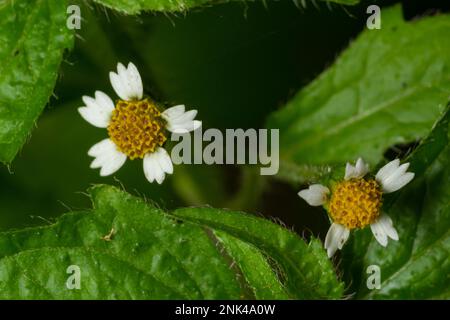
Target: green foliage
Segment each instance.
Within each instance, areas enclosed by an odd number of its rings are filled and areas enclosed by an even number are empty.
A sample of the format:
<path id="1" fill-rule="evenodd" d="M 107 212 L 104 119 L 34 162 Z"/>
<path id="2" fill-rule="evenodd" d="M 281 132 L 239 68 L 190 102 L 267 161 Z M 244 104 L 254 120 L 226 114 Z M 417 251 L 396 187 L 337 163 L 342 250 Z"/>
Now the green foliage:
<path id="1" fill-rule="evenodd" d="M 447 110 L 442 119 L 438 122 L 429 136 L 410 157 L 411 167 L 416 174 L 414 182 L 398 197 L 386 204 L 384 209 L 391 216 L 398 231 L 401 239 L 397 242 L 391 241 L 386 249 L 381 247 L 372 236 L 370 230 L 358 231 L 345 249 L 344 262 L 344 268 L 348 282 L 353 284 L 351 291 L 356 292 L 358 298 L 383 299 L 446 299 L 450 298 L 450 281 L 448 275 L 450 271 L 449 253 L 450 249 L 450 208 L 449 204 L 450 194 L 449 129 L 450 111 Z M 366 268 L 371 265 L 378 265 L 381 270 L 381 289 L 369 291 L 366 285 Z"/>
<path id="2" fill-rule="evenodd" d="M 178 12 L 182 12 L 197 7 L 225 3 L 239 0 L 162 0 L 92 0 L 112 9 L 128 14 L 137 14 L 143 11 L 147 11 Z M 353 5 L 359 2 L 359 0 L 320 0 L 323 1 L 327 1 L 347 5 Z M 264 0 L 240 0 L 243 2 L 264 2 Z M 293 4 L 298 4 L 297 0 L 293 0 Z"/>
<path id="3" fill-rule="evenodd" d="M 242 273 L 248 285 L 253 292 L 256 299 L 272 299 L 275 297 L 278 299 L 289 299 L 290 297 L 285 290 L 278 277 L 276 272 L 272 268 L 269 262 L 263 254 L 257 248 L 226 233 L 215 230 L 215 234 L 242 271 Z"/>
<path id="4" fill-rule="evenodd" d="M 281 164 L 280 177 L 292 181 L 299 182 L 316 179 L 325 172 L 322 167 L 326 165 L 340 165 L 357 158 L 361 156 L 373 166 L 382 161 L 384 152 L 392 145 L 413 142 L 425 136 L 435 120 L 445 107 L 450 91 L 450 60 L 448 34 L 450 23 L 450 15 L 426 17 L 410 22 L 403 21 L 401 8 L 398 6 L 382 10 L 382 30 L 365 30 L 336 61 L 333 65 L 314 81 L 302 90 L 282 109 L 271 116 L 268 123 L 269 127 L 280 129 L 280 158 Z"/>
<path id="5" fill-rule="evenodd" d="M 64 52 L 72 47 L 73 32 L 66 27 L 67 1 L 24 0 L 0 2 L 0 161 L 9 165 L 29 136 L 44 106 L 57 107 L 42 118 L 31 142 L 13 165 L 0 171 L 0 227 L 27 224 L 22 218 L 41 213 L 48 219 L 60 210 L 59 200 L 85 208 L 90 198 L 76 192 L 95 182 L 119 184 L 142 195 L 139 199 L 109 185 L 97 185 L 89 190 L 94 208 L 87 210 L 74 209 L 48 225 L 0 233 L 0 299 L 341 299 L 345 293 L 360 299 L 449 299 L 450 208 L 449 131 L 450 61 L 449 14 L 404 21 L 400 6 L 382 10 L 382 30 L 365 30 L 322 75 L 297 93 L 287 106 L 273 113 L 277 104 L 319 70 L 357 29 L 343 11 L 311 11 L 308 1 L 293 0 L 288 3 L 251 0 L 96 0 L 81 2 L 83 22 L 75 49 L 60 72 Z M 89 126 L 76 112 L 81 96 L 97 90 L 113 93 L 107 77 L 118 61 L 131 61 L 139 66 L 147 94 L 168 105 L 184 103 L 197 109 L 205 128 L 259 127 L 269 112 L 268 127 L 280 129 L 281 178 L 297 184 L 342 176 L 343 164 L 361 156 L 375 168 L 385 163 L 385 151 L 395 145 L 422 142 L 407 159 L 416 177 L 403 191 L 384 197 L 383 209 L 391 216 L 401 239 L 383 248 L 374 239 L 369 228 L 353 232 L 343 251 L 338 274 L 326 255 L 321 241 L 312 236 L 309 242 L 274 222 L 237 210 L 274 213 L 262 210 L 268 190 L 279 188 L 270 178 L 260 176 L 256 167 L 225 168 L 221 166 L 178 166 L 163 186 L 148 184 L 142 173 L 142 162 L 131 161 L 115 176 L 104 179 L 88 168 L 91 159 L 85 154 L 89 147 L 105 137 L 105 132 Z M 300 211 L 285 204 L 284 191 L 295 193 L 288 185 L 282 185 L 271 205 L 280 217 L 286 211 L 291 218 L 302 222 L 318 212 L 300 207 Z M 366 284 L 370 264 L 381 267 L 381 289 L 369 290 Z M 70 264 L 81 268 L 81 290 L 69 290 L 66 286 Z M 354 27 L 343 26 L 325 32 L 318 26 L 325 21 L 331 26 L 346 21 Z M 318 1 L 319 9 L 331 3 L 354 5 L 358 0 Z M 309 5 L 303 12 L 294 11 L 295 6 Z M 63 98 L 50 100 L 57 82 L 56 96 Z M 59 72 L 65 74 L 62 82 L 57 81 Z M 233 209 L 214 209 L 204 204 Z M 307 224 L 295 228 L 309 228 Z"/>
<path id="6" fill-rule="evenodd" d="M 43 1 L 26 0 L 22 1 L 7 1 L 0 4 L 0 59 L 2 63 L 0 67 L 0 162 L 8 163 L 12 161 L 14 157 L 26 140 L 38 117 L 49 100 L 53 90 L 64 51 L 72 46 L 72 33 L 66 26 L 66 1 Z"/>
<path id="7" fill-rule="evenodd" d="M 0 298 L 17 299 L 172 299 L 180 298 L 193 299 L 218 299 L 259 298 L 270 299 L 293 298 L 339 298 L 343 287 L 336 279 L 332 267 L 320 245 L 315 240 L 308 245 L 296 235 L 268 221 L 241 213 L 212 209 L 191 208 L 176 211 L 174 215 L 167 214 L 154 206 L 109 186 L 98 186 L 91 189 L 94 210 L 82 212 L 75 212 L 63 215 L 55 225 L 0 233 Z M 72 264 L 81 268 L 81 290 L 66 289 L 67 269 Z M 216 220 L 221 223 L 214 229 L 208 219 Z M 250 228 L 238 228 L 243 223 L 253 224 Z M 114 230 L 109 240 L 104 237 Z M 197 217 L 206 217 L 201 222 Z"/>
<path id="8" fill-rule="evenodd" d="M 181 218 L 208 226 L 214 229 L 226 232 L 260 248 L 274 258 L 282 268 L 288 281 L 286 285 L 292 296 L 297 296 L 301 298 L 311 298 L 340 297 L 343 287 L 335 280 L 335 276 L 329 267 L 329 261 L 325 254 L 320 241 L 314 239 L 307 245 L 303 242 L 299 241 L 297 236 L 266 220 L 256 218 L 242 213 L 205 208 L 184 208 L 176 210 L 173 214 Z"/>

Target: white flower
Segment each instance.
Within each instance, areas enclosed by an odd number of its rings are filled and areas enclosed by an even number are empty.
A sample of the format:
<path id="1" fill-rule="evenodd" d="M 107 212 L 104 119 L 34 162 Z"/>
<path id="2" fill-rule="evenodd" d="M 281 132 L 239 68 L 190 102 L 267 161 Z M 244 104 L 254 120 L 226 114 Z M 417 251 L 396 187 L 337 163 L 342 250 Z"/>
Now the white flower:
<path id="1" fill-rule="evenodd" d="M 344 180 L 333 185 L 330 198 L 330 190 L 323 185 L 315 184 L 306 189 L 299 192 L 299 196 L 312 206 L 325 205 L 330 217 L 333 222 L 328 231 L 325 239 L 324 246 L 329 257 L 333 256 L 336 251 L 341 249 L 347 240 L 352 229 L 365 227 L 369 225 L 374 236 L 380 245 L 386 248 L 389 238 L 398 242 L 399 237 L 390 217 L 381 212 L 382 194 L 397 191 L 411 181 L 414 177 L 414 173 L 407 171 L 409 163 L 401 164 L 398 159 L 391 161 L 379 170 L 374 179 L 370 178 L 364 179 L 369 170 L 368 166 L 360 157 L 354 166 L 347 162 Z"/>
<path id="2" fill-rule="evenodd" d="M 109 76 L 113 88 L 120 98 L 115 104 L 109 96 L 100 91 L 96 91 L 94 98 L 86 96 L 81 97 L 85 105 L 77 110 L 85 120 L 94 126 L 107 129 L 110 138 L 103 140 L 96 144 L 88 151 L 88 155 L 94 158 L 90 168 L 100 168 L 100 176 L 106 176 L 111 175 L 121 168 L 127 158 L 133 159 L 138 158 L 143 159 L 143 167 L 145 176 L 149 182 L 155 181 L 160 184 L 164 181 L 166 174 L 173 174 L 173 166 L 170 156 L 163 147 L 166 140 L 166 130 L 175 133 L 185 133 L 195 130 L 201 126 L 201 121 L 194 120 L 197 114 L 196 110 L 185 111 L 185 105 L 178 105 L 161 112 L 155 102 L 147 98 L 143 98 L 143 86 L 141 77 L 135 65 L 130 62 L 127 67 L 118 62 L 117 72 L 110 72 Z"/>

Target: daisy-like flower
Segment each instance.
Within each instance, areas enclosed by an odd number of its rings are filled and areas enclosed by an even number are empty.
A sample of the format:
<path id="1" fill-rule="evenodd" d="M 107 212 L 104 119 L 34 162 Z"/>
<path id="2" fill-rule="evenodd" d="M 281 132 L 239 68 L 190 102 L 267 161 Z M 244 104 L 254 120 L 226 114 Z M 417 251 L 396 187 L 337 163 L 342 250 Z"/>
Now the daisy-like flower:
<path id="1" fill-rule="evenodd" d="M 369 171 L 369 167 L 360 157 L 354 166 L 347 162 L 344 180 L 336 183 L 330 189 L 325 186 L 318 184 L 311 185 L 308 189 L 302 190 L 297 194 L 312 206 L 324 206 L 333 222 L 326 235 L 324 246 L 329 257 L 333 256 L 337 250 L 342 248 L 349 236 L 351 230 L 358 228 L 363 228 L 369 225 L 377 241 L 385 248 L 388 243 L 388 238 L 398 241 L 399 237 L 390 217 L 381 211 L 383 194 L 393 192 L 398 190 L 410 182 L 414 177 L 414 173 L 407 171 L 409 163 L 400 164 L 398 159 L 391 161 L 379 170 L 375 178 L 365 177 Z"/>
<path id="2" fill-rule="evenodd" d="M 94 126 L 107 129 L 109 137 L 96 144 L 88 150 L 88 155 L 94 158 L 90 168 L 100 168 L 100 176 L 107 176 L 112 174 L 122 167 L 128 157 L 132 160 L 138 158 L 143 159 L 143 167 L 145 176 L 149 182 L 157 181 L 160 185 L 165 178 L 165 174 L 173 174 L 173 166 L 170 156 L 164 148 L 168 132 L 183 133 L 193 131 L 201 126 L 201 121 L 194 120 L 197 114 L 196 110 L 185 111 L 185 105 L 178 105 L 161 112 L 155 102 L 143 96 L 143 86 L 141 77 L 135 65 L 130 62 L 127 67 L 118 62 L 117 72 L 110 72 L 109 77 L 114 90 L 120 98 L 114 103 L 110 97 L 101 91 L 96 91 L 94 97 L 85 96 L 81 97 L 85 105 L 77 110 L 85 120 Z"/>

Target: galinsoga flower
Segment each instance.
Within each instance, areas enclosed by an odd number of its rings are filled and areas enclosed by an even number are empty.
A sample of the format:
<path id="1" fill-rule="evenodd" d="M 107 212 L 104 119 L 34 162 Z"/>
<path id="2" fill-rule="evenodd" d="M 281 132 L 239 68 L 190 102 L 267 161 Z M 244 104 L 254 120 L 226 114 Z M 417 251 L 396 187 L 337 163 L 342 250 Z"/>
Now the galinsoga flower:
<path id="1" fill-rule="evenodd" d="M 390 217 L 381 212 L 383 194 L 393 192 L 398 190 L 410 182 L 414 177 L 414 173 L 407 171 L 409 163 L 400 164 L 398 159 L 391 161 L 379 170 L 374 178 L 364 178 L 369 171 L 369 167 L 360 157 L 354 166 L 347 162 L 344 180 L 333 185 L 330 190 L 325 186 L 318 184 L 311 185 L 308 189 L 302 190 L 297 194 L 312 206 L 323 206 L 327 210 L 332 223 L 326 235 L 324 246 L 329 257 L 333 256 L 336 251 L 342 249 L 349 236 L 350 230 L 363 228 L 369 225 L 375 238 L 382 246 L 386 247 L 388 243 L 388 238 L 398 241 L 398 234 Z"/>
<path id="2" fill-rule="evenodd" d="M 128 157 L 132 160 L 138 158 L 143 159 L 143 167 L 145 176 L 149 182 L 155 181 L 160 184 L 164 181 L 165 175 L 173 173 L 173 166 L 170 156 L 163 147 L 167 139 L 167 131 L 175 133 L 184 133 L 192 131 L 201 126 L 201 121 L 194 120 L 197 114 L 196 110 L 185 111 L 185 105 L 175 106 L 161 112 L 156 104 L 150 98 L 143 98 L 143 86 L 141 77 L 135 65 L 130 62 L 127 67 L 118 62 L 117 73 L 110 72 L 109 77 L 113 88 L 120 98 L 114 104 L 110 97 L 101 91 L 96 91 L 94 98 L 87 96 L 81 97 L 85 105 L 77 110 L 85 120 L 94 126 L 107 129 L 109 137 L 96 144 L 88 151 L 88 155 L 95 158 L 91 164 L 91 168 L 100 168 L 100 176 L 107 176 L 112 174 L 122 167 Z"/>

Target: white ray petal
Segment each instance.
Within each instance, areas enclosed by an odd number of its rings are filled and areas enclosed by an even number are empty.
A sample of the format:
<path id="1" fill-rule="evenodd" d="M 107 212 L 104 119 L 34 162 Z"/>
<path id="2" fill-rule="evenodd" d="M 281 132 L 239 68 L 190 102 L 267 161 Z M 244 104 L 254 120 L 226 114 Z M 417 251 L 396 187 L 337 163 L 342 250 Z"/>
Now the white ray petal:
<path id="1" fill-rule="evenodd" d="M 112 112 L 114 110 L 115 106 L 113 101 L 108 95 L 101 91 L 97 90 L 95 93 L 95 98 L 100 108 L 106 111 Z"/>
<path id="2" fill-rule="evenodd" d="M 77 109 L 79 113 L 87 122 L 96 127 L 102 128 L 106 128 L 109 124 L 110 117 L 111 116 L 104 113 L 97 109 L 86 107 L 81 107 Z"/>
<path id="3" fill-rule="evenodd" d="M 166 174 L 173 174 L 173 165 L 170 156 L 164 148 L 158 148 L 155 152 L 145 155 L 143 163 L 144 173 L 148 181 L 151 182 L 155 181 L 160 184 L 164 181 Z"/>
<path id="4" fill-rule="evenodd" d="M 381 168 L 380 169 L 377 173 L 376 175 L 376 179 L 379 181 L 381 181 L 385 179 L 395 172 L 395 171 L 398 167 L 400 163 L 400 160 L 398 159 L 394 159 L 396 160 L 391 161 Z"/>
<path id="5" fill-rule="evenodd" d="M 370 225 L 372 232 L 376 239 L 379 243 L 381 245 L 384 247 L 386 247 L 388 243 L 388 237 L 381 222 L 378 219 Z"/>
<path id="6" fill-rule="evenodd" d="M 384 183 L 383 186 L 383 192 L 385 193 L 389 193 L 394 192 L 402 188 L 406 185 L 411 181 L 412 181 L 415 175 L 415 174 L 411 172 L 407 172 L 394 181 L 393 181 L 389 183 Z"/>
<path id="7" fill-rule="evenodd" d="M 127 70 L 127 74 L 128 80 L 130 84 L 130 92 L 129 92 L 131 96 L 138 100 L 142 99 L 143 95 L 143 85 L 141 77 L 139 72 L 136 66 L 131 62 L 129 62 Z"/>
<path id="8" fill-rule="evenodd" d="M 114 173 L 122 167 L 126 160 L 126 155 L 119 151 L 113 141 L 109 139 L 104 139 L 89 149 L 88 155 L 95 158 L 91 164 L 91 168 L 100 168 L 100 176 L 106 176 L 110 175 Z"/>
<path id="9" fill-rule="evenodd" d="M 171 174 L 173 173 L 173 166 L 172 161 L 169 155 L 165 149 L 161 147 L 155 152 L 155 157 L 164 173 Z"/>
<path id="10" fill-rule="evenodd" d="M 170 118 L 175 118 L 181 115 L 185 112 L 185 105 L 178 105 L 167 109 L 161 114 L 165 119 Z"/>
<path id="11" fill-rule="evenodd" d="M 197 130 L 202 124 L 202 122 L 197 120 L 192 120 L 194 121 L 189 121 L 172 126 L 167 125 L 167 130 L 168 130 L 174 133 L 181 134 L 182 134 Z"/>
<path id="12" fill-rule="evenodd" d="M 386 214 L 381 214 L 379 218 L 378 217 L 378 222 L 383 229 L 386 235 L 390 238 L 396 241 L 400 240 L 397 232 L 393 225 L 392 219 Z"/>
<path id="13" fill-rule="evenodd" d="M 362 178 L 369 172 L 369 168 L 368 164 L 366 164 L 362 158 L 358 158 L 356 162 L 355 166 L 354 166 L 349 163 L 346 164 L 345 176 L 344 180 L 349 180 L 353 178 Z"/>
<path id="14" fill-rule="evenodd" d="M 162 117 L 168 122 L 166 127 L 170 132 L 181 134 L 196 130 L 198 128 L 201 126 L 201 122 L 193 119 L 197 116 L 197 110 L 192 110 L 185 112 L 185 108 L 184 105 L 180 105 L 168 109 L 163 112 Z"/>
<path id="15" fill-rule="evenodd" d="M 124 65 L 120 62 L 117 65 L 117 73 L 120 77 L 125 79 L 126 77 L 127 70 Z"/>
<path id="16" fill-rule="evenodd" d="M 348 239 L 350 232 L 345 226 L 335 223 L 333 223 L 330 227 L 327 233 L 325 240 L 324 246 L 327 251 L 328 257 L 332 257 L 338 249 L 341 249 Z"/>
<path id="17" fill-rule="evenodd" d="M 170 120 L 171 123 L 174 124 L 182 123 L 186 122 L 191 121 L 195 118 L 197 114 L 197 110 L 193 109 L 183 113 L 184 114 L 179 115 L 175 117 L 171 117 Z"/>
<path id="18" fill-rule="evenodd" d="M 123 100 L 129 100 L 129 90 L 126 84 L 122 83 L 122 81 L 121 77 L 117 74 L 113 72 L 110 72 L 109 75 L 111 84 L 117 95 Z"/>
<path id="19" fill-rule="evenodd" d="M 83 118 L 92 125 L 98 127 L 102 128 L 106 128 L 109 124 L 112 112 L 114 109 L 114 105 L 111 99 L 107 95 L 100 91 L 96 91 L 94 98 L 87 96 L 83 96 L 82 99 L 86 106 L 78 108 L 78 111 Z"/>
<path id="20" fill-rule="evenodd" d="M 387 164 L 379 170 L 376 175 L 376 179 L 381 185 L 384 193 L 390 193 L 398 190 L 410 182 L 414 177 L 414 173 L 410 172 L 406 172 L 409 167 L 409 163 L 405 163 L 401 165 L 399 160 L 395 159 Z"/>
<path id="21" fill-rule="evenodd" d="M 310 185 L 308 189 L 301 190 L 298 194 L 301 198 L 303 198 L 309 205 L 314 206 L 319 206 L 324 204 L 327 200 L 327 196 L 330 192 L 328 188 L 320 184 L 312 184 L 314 185 Z"/>
<path id="22" fill-rule="evenodd" d="M 134 64 L 131 61 L 126 68 L 122 63 L 117 63 L 117 73 L 113 72 L 110 72 L 110 80 L 113 87 L 117 94 L 121 99 L 129 101 L 132 100 L 138 100 L 142 99 L 143 95 L 143 86 L 141 77 L 138 70 Z"/>
<path id="23" fill-rule="evenodd" d="M 159 184 L 162 184 L 163 180 L 164 182 L 165 174 L 159 163 L 157 159 L 155 157 L 154 162 L 154 167 L 155 171 L 154 173 L 156 182 Z"/>
<path id="24" fill-rule="evenodd" d="M 133 100 L 131 99 L 132 95 L 132 85 L 130 79 L 129 79 L 127 70 L 123 64 L 121 63 L 120 62 L 117 66 L 117 73 L 120 79 L 120 81 L 122 85 L 127 93 L 126 99 L 124 100 Z"/>
<path id="25" fill-rule="evenodd" d="M 155 160 L 156 159 L 154 159 L 150 157 L 144 157 L 143 163 L 144 173 L 145 176 L 150 183 L 152 183 L 155 179 L 155 174 L 156 170 L 159 170 L 159 168 Z"/>

